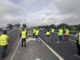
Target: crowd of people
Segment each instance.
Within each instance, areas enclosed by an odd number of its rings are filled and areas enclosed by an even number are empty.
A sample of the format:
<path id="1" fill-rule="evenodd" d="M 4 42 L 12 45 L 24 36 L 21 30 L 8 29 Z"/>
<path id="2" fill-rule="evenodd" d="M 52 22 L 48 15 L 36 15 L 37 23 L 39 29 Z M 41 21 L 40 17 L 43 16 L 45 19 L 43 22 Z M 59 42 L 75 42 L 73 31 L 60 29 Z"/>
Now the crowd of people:
<path id="1" fill-rule="evenodd" d="M 3 34 L 0 35 L 0 46 L 2 47 L 1 56 L 1 57 L 5 57 L 6 55 L 6 51 L 8 46 L 10 42 L 9 41 L 8 35 L 6 29 L 5 31 L 4 29 Z M 61 28 L 59 29 L 57 30 L 59 31 L 56 31 L 58 35 L 58 39 L 57 42 L 58 44 L 63 42 L 63 40 L 66 41 L 68 41 L 70 36 L 69 37 L 70 31 L 68 28 L 63 29 Z M 28 31 L 26 29 L 22 29 L 21 33 L 20 31 L 21 43 L 22 41 L 21 47 L 26 47 L 26 42 L 27 36 L 28 32 L 27 34 Z M 49 29 L 46 29 L 45 32 L 46 39 L 45 40 L 47 41 L 44 41 L 48 44 L 50 44 L 49 39 L 49 38 L 51 34 L 54 38 L 55 34 L 53 33 L 55 33 L 55 29 L 53 28 Z M 77 34 L 76 32 L 76 35 L 73 36 L 76 38 L 75 42 L 77 47 L 78 53 L 79 54 L 75 54 L 75 56 L 80 57 L 80 30 Z M 38 28 L 33 28 L 32 30 L 33 38 L 37 39 L 36 40 L 37 43 L 39 41 L 38 37 L 39 38 L 40 29 Z M 64 39 L 61 38 L 64 36 Z"/>

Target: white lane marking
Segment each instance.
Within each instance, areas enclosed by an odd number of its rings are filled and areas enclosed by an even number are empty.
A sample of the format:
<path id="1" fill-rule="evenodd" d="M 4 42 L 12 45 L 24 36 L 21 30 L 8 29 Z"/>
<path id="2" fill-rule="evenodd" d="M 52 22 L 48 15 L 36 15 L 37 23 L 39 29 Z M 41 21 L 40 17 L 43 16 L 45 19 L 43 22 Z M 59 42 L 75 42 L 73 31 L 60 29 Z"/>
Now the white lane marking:
<path id="1" fill-rule="evenodd" d="M 36 58 L 36 60 L 42 60 L 40 58 Z"/>
<path id="2" fill-rule="evenodd" d="M 20 44 L 21 42 L 21 40 L 20 40 L 12 56 L 10 60 L 13 60 L 14 57 Z M 34 40 L 34 41 L 36 40 L 32 38 L 28 38 L 27 40 L 27 44 L 30 40 Z"/>
<path id="3" fill-rule="evenodd" d="M 39 38 L 42 42 L 45 46 L 46 45 L 47 48 L 54 54 L 60 59 L 58 60 L 64 60 L 64 58 L 63 58 L 54 50 L 48 45 L 40 38 Z"/>
<path id="4" fill-rule="evenodd" d="M 13 60 L 14 57 L 20 44 L 21 40 L 20 40 L 12 56 L 10 60 Z"/>

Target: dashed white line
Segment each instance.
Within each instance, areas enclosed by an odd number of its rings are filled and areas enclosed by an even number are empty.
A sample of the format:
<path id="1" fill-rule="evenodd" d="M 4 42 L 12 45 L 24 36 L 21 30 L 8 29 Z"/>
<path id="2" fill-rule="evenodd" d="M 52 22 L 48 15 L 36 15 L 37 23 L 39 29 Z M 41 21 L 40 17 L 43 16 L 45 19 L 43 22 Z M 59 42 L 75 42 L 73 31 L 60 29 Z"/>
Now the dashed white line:
<path id="1" fill-rule="evenodd" d="M 64 58 L 62 57 L 54 50 L 48 45 L 40 38 L 39 38 L 42 42 L 45 46 L 46 45 L 47 48 L 54 54 L 60 59 L 58 60 L 64 60 Z"/>
<path id="2" fill-rule="evenodd" d="M 40 58 L 36 58 L 36 60 L 42 60 Z"/>

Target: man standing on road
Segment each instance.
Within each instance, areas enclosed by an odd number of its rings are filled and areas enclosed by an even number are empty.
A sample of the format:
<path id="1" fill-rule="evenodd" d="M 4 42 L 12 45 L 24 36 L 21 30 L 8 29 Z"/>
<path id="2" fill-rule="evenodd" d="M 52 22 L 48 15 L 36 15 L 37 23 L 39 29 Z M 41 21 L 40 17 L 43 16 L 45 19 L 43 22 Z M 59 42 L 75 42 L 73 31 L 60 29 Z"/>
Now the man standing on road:
<path id="1" fill-rule="evenodd" d="M 35 37 L 35 33 L 36 29 L 34 27 L 33 29 L 33 33 L 32 31 L 33 35 L 33 39 Z"/>
<path id="2" fill-rule="evenodd" d="M 61 29 L 63 28 L 59 29 L 58 35 L 58 39 L 57 43 L 61 43 L 62 41 L 63 29 Z"/>
<path id="3" fill-rule="evenodd" d="M 50 36 L 50 32 L 51 31 L 47 30 L 45 32 L 46 39 L 46 43 L 50 43 L 49 40 Z"/>
<path id="4" fill-rule="evenodd" d="M 39 39 L 38 40 L 39 34 L 39 30 L 38 27 L 35 31 L 35 35 L 36 41 L 37 43 Z"/>
<path id="5" fill-rule="evenodd" d="M 75 42 L 77 47 L 78 52 L 78 56 L 77 54 L 73 55 L 79 58 L 80 58 L 80 30 L 79 33 L 78 33 L 73 37 L 77 37 L 76 38 Z"/>
<path id="6" fill-rule="evenodd" d="M 54 28 L 51 28 L 51 35 L 54 36 Z"/>
<path id="7" fill-rule="evenodd" d="M 69 35 L 69 29 L 66 28 L 65 31 L 64 40 L 67 41 L 68 41 Z"/>
<path id="8" fill-rule="evenodd" d="M 22 40 L 22 45 L 20 46 L 24 47 L 22 46 L 26 47 L 26 43 L 27 33 L 24 28 L 23 30 L 20 34 L 20 36 Z"/>
<path id="9" fill-rule="evenodd" d="M 8 31 L 4 30 L 2 35 L 0 37 L 0 46 L 2 47 L 1 56 L 1 57 L 5 57 L 6 55 L 6 51 L 9 44 L 9 42 L 7 32 Z"/>

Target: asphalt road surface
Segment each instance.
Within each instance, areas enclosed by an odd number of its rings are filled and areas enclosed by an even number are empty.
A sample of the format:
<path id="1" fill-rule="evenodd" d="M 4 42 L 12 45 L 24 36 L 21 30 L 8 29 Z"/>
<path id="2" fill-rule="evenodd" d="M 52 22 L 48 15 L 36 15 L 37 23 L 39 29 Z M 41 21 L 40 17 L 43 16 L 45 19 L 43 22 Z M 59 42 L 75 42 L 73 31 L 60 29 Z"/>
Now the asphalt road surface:
<path id="1" fill-rule="evenodd" d="M 63 43 L 59 44 L 56 43 L 58 39 L 58 37 L 57 33 L 54 33 L 54 36 L 51 36 L 46 40 L 49 40 L 50 44 L 48 45 L 57 52 L 60 56 L 64 58 L 64 60 L 80 60 L 80 59 L 75 57 L 74 54 L 77 54 L 77 48 L 76 48 L 74 35 L 71 34 L 69 40 L 70 41 L 64 41 L 63 39 Z M 46 32 L 42 31 L 41 30 L 40 36 L 43 41 L 45 41 L 46 39 L 45 35 L 43 34 Z"/>
<path id="2" fill-rule="evenodd" d="M 17 31 L 10 31 L 8 32 L 10 44 L 8 47 L 7 51 L 7 55 L 4 59 L 3 57 L 3 60 L 9 60 L 15 49 L 18 42 L 20 38 L 19 37 L 19 32 Z M 0 52 L 1 54 L 1 49 L 2 49 L 0 46 Z M 0 56 L 0 58 L 1 58 L 1 57 Z"/>
<path id="3" fill-rule="evenodd" d="M 27 47 L 25 48 L 26 47 L 21 47 L 21 45 L 19 45 L 18 49 L 16 51 L 14 58 L 11 59 L 13 60 L 59 60 L 46 46 L 41 42 L 40 41 L 38 42 L 34 41 L 36 40 L 30 37 L 27 39 Z"/>
<path id="4" fill-rule="evenodd" d="M 17 31 L 10 31 L 8 35 L 9 35 L 10 42 L 10 46 L 8 48 L 7 52 L 7 56 L 4 58 L 0 60 L 59 60 L 57 56 L 56 58 L 56 55 L 51 52 L 46 46 L 47 45 L 44 45 L 41 41 L 37 42 L 36 41 L 36 40 L 31 37 L 33 36 L 28 37 L 27 40 L 27 47 L 25 48 L 26 47 L 21 47 L 21 41 L 19 37 L 19 34 L 21 34 Z M 29 34 L 30 34 L 30 33 L 29 32 Z"/>
<path id="5" fill-rule="evenodd" d="M 27 40 L 26 44 L 27 42 L 27 47 L 25 48 L 26 47 L 21 47 L 21 41 L 19 36 L 20 32 L 18 31 L 11 31 L 7 34 L 9 35 L 10 44 L 7 51 L 7 56 L 2 60 L 59 60 L 59 57 L 59 56 L 62 57 L 64 60 L 80 60 L 80 59 L 79 59 L 75 57 L 74 56 L 75 53 L 77 53 L 77 49 L 74 41 L 76 39 L 72 36 L 74 35 L 70 35 L 69 41 L 63 41 L 63 43 L 59 44 L 56 43 L 58 39 L 58 37 L 57 33 L 54 33 L 54 36 L 50 36 L 47 40 L 49 40 L 50 44 L 48 44 L 48 45 L 43 43 L 42 41 L 44 41 L 45 43 L 46 38 L 44 34 L 44 31 L 40 31 L 40 35 L 39 35 L 41 39 L 39 42 L 36 42 L 35 39 L 33 39 L 31 35 L 32 35 L 32 32 L 30 31 L 28 32 L 29 36 L 28 36 Z M 52 50 L 47 47 L 48 46 L 52 48 Z M 55 52 L 54 53 L 52 52 L 54 49 Z M 0 53 L 1 51 L 1 46 L 0 48 Z M 56 55 L 56 52 L 58 54 Z M 60 55 L 58 56 L 57 55 Z"/>

